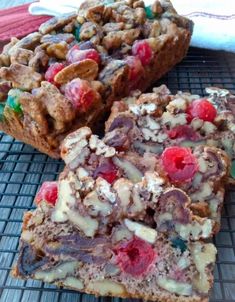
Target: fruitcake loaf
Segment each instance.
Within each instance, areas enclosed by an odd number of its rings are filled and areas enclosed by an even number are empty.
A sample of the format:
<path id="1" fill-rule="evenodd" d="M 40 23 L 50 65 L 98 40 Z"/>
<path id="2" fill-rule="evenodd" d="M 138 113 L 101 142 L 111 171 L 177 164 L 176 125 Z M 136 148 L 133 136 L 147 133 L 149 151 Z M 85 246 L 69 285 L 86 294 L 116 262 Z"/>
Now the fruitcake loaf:
<path id="1" fill-rule="evenodd" d="M 210 95 L 202 98 L 197 95 L 192 95 L 188 93 L 179 92 L 175 95 L 171 94 L 165 85 L 153 89 L 152 93 L 141 94 L 138 90 L 131 95 L 120 102 L 115 102 L 112 108 L 112 112 L 106 124 L 106 132 L 105 143 L 118 149 L 132 150 L 141 154 L 145 152 L 150 152 L 156 154 L 157 156 L 161 155 L 165 148 L 169 146 L 179 146 L 195 148 L 200 145 L 213 146 L 224 150 L 232 160 L 231 179 L 235 180 L 235 96 L 225 89 L 221 89 L 214 87 L 206 88 L 206 92 Z M 210 175 L 215 178 L 220 174 L 220 164 L 211 168 Z M 175 167 L 169 166 L 169 173 Z"/>
<path id="2" fill-rule="evenodd" d="M 155 301 L 193 301 L 208 301 L 209 291 L 213 283 L 213 268 L 217 251 L 213 244 L 201 241 L 201 239 L 210 239 L 216 229 L 214 220 L 207 216 L 201 217 L 191 208 L 192 202 L 187 192 L 174 186 L 159 166 L 155 155 L 148 153 L 140 156 L 137 152 L 119 151 L 107 145 L 90 131 L 89 127 L 83 127 L 67 136 L 61 147 L 61 155 L 67 165 L 56 182 L 45 182 L 40 189 L 35 198 L 37 210 L 25 213 L 20 244 L 20 252 L 17 264 L 13 271 L 14 276 L 26 279 L 32 278 L 100 296 L 110 296 L 138 298 Z M 222 165 L 219 184 L 213 187 L 213 191 L 220 190 L 227 173 L 228 161 L 225 154 L 213 147 L 200 147 L 195 148 L 195 153 L 190 153 L 187 164 L 193 163 L 192 169 L 199 171 L 200 163 L 198 159 L 216 154 L 217 158 L 213 157 L 204 171 L 199 174 L 209 177 L 211 165 L 219 159 Z M 190 181 L 195 182 L 195 175 L 190 175 Z M 213 200 L 216 204 L 216 195 Z"/>
<path id="3" fill-rule="evenodd" d="M 57 18 L 53 18 L 40 26 L 39 31 L 31 34 L 20 40 L 13 38 L 9 44 L 5 46 L 0 57 L 0 129 L 18 139 L 30 144 L 41 151 L 53 157 L 59 157 L 59 147 L 60 143 L 66 135 L 82 126 L 89 126 L 97 129 L 101 120 L 114 102 L 125 96 L 129 95 L 130 91 L 137 88 L 143 91 L 181 60 L 186 54 L 189 44 L 192 31 L 192 22 L 183 17 L 179 16 L 168 0 L 155 1 L 152 6 L 145 6 L 143 1 L 133 0 L 120 1 L 104 0 L 91 0 L 83 2 L 77 14 L 67 15 Z"/>

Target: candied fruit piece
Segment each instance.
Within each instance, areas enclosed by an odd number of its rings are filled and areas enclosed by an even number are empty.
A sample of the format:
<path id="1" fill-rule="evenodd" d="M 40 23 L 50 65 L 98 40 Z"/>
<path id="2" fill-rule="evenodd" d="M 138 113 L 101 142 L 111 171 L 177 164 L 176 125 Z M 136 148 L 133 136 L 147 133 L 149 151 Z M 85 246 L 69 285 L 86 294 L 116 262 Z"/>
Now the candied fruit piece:
<path id="1" fill-rule="evenodd" d="M 185 242 L 185 241 L 178 237 L 174 237 L 176 238 L 172 238 L 171 241 L 172 245 L 174 248 L 178 248 L 180 249 L 182 253 L 187 250 L 187 246 Z"/>
<path id="2" fill-rule="evenodd" d="M 206 99 L 199 99 L 192 102 L 187 109 L 186 113 L 188 114 L 188 122 L 192 122 L 190 121 L 194 118 L 199 118 L 202 120 L 210 122 L 213 122 L 217 114 L 216 108 Z"/>
<path id="3" fill-rule="evenodd" d="M 171 180 L 175 182 L 181 182 L 190 181 L 198 170 L 198 165 L 197 161 L 195 157 L 192 153 L 190 148 L 181 147 L 173 146 L 175 147 L 170 147 L 165 149 L 161 156 L 161 159 L 163 167 L 165 171 Z"/>
<path id="4" fill-rule="evenodd" d="M 67 97 L 72 103 L 75 109 L 85 112 L 89 109 L 93 102 L 96 97 L 96 91 L 92 89 L 88 81 L 82 80 L 77 78 L 66 84 L 65 89 L 65 97 Z"/>
<path id="5" fill-rule="evenodd" d="M 4 119 L 4 113 L 5 103 L 0 103 L 0 121 L 3 121 Z"/>
<path id="6" fill-rule="evenodd" d="M 70 49 L 66 57 L 66 58 L 69 63 L 73 63 L 82 61 L 87 59 L 94 60 L 98 65 L 100 62 L 100 54 L 94 49 L 87 49 L 81 50 L 80 51 L 79 46 L 75 45 L 74 47 Z"/>
<path id="7" fill-rule="evenodd" d="M 103 0 L 103 5 L 108 6 L 106 7 L 113 5 L 115 2 L 115 0 Z"/>
<path id="8" fill-rule="evenodd" d="M 76 25 L 73 31 L 73 34 L 78 42 L 80 41 L 80 35 L 81 25 L 77 25 L 77 27 Z"/>
<path id="9" fill-rule="evenodd" d="M 151 5 L 145 7 L 146 17 L 149 19 L 154 19 L 155 18 L 155 14 L 153 13 Z"/>
<path id="10" fill-rule="evenodd" d="M 142 275 L 146 275 L 149 271 L 151 266 L 157 259 L 157 255 L 152 246 L 147 242 L 137 237 L 135 237 L 129 241 L 123 243 L 118 246 L 114 251 L 116 255 L 116 260 L 118 264 L 122 271 L 133 276 L 134 277 L 138 277 Z"/>
<path id="11" fill-rule="evenodd" d="M 22 93 L 23 92 L 19 89 L 11 89 L 8 94 L 8 97 L 6 102 L 7 106 L 11 108 L 15 112 L 19 114 L 23 113 L 22 112 L 21 104 L 19 102 L 19 98 Z"/>
<path id="12" fill-rule="evenodd" d="M 146 40 L 139 40 L 141 41 L 136 41 L 132 47 L 132 53 L 133 55 L 138 57 L 143 65 L 148 65 L 150 62 L 153 56 L 153 52 L 149 44 Z"/>
<path id="13" fill-rule="evenodd" d="M 235 179 L 235 160 L 233 160 L 232 163 L 231 167 L 230 174 L 232 177 L 233 178 Z"/>
<path id="14" fill-rule="evenodd" d="M 53 63 L 55 64 L 51 64 L 47 70 L 45 74 L 45 77 L 46 81 L 50 82 L 51 83 L 56 85 L 56 82 L 54 80 L 55 77 L 58 72 L 59 72 L 65 67 L 64 64 L 60 63 Z"/>
<path id="15" fill-rule="evenodd" d="M 110 161 L 103 163 L 99 166 L 97 168 L 94 172 L 94 178 L 101 177 L 111 184 L 117 179 L 117 167 Z"/>
<path id="16" fill-rule="evenodd" d="M 35 198 L 35 203 L 38 204 L 42 201 L 46 201 L 48 204 L 55 205 L 58 197 L 58 189 L 57 182 L 53 181 L 44 182 L 40 188 Z"/>
<path id="17" fill-rule="evenodd" d="M 144 72 L 144 69 L 141 62 L 139 58 L 134 56 L 128 56 L 126 59 L 126 61 L 129 67 L 129 79 L 132 83 L 133 82 L 137 83 L 140 79 Z"/>
<path id="18" fill-rule="evenodd" d="M 174 139 L 180 138 L 184 138 L 188 140 L 195 141 L 201 138 L 200 137 L 189 125 L 180 125 L 172 129 L 167 132 L 169 137 L 169 138 Z"/>

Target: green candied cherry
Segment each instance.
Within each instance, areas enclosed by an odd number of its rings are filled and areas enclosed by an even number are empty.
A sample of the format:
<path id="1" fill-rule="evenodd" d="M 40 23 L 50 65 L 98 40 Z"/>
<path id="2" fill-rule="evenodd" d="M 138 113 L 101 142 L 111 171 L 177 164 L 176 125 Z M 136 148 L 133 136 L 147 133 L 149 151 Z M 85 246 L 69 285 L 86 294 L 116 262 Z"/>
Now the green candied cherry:
<path id="1" fill-rule="evenodd" d="M 147 6 L 146 5 L 145 10 L 147 19 L 153 19 L 157 16 L 153 13 L 151 5 Z"/>
<path id="2" fill-rule="evenodd" d="M 182 253 L 187 250 L 187 246 L 185 242 L 185 241 L 178 237 L 173 238 L 171 239 L 172 245 L 174 248 L 178 248 L 180 249 Z"/>
<path id="3" fill-rule="evenodd" d="M 232 177 L 233 178 L 235 179 L 235 160 L 233 160 L 232 163 L 231 167 L 230 174 Z"/>
<path id="4" fill-rule="evenodd" d="M 0 103 L 0 122 L 4 120 L 4 113 L 5 103 Z"/>
<path id="5" fill-rule="evenodd" d="M 111 6 L 114 2 L 115 4 L 115 0 L 103 0 L 103 5 L 107 6 Z"/>
<path id="6" fill-rule="evenodd" d="M 74 29 L 73 32 L 73 34 L 78 42 L 80 42 L 80 35 L 81 25 L 79 24 L 77 24 Z"/>
<path id="7" fill-rule="evenodd" d="M 23 92 L 19 89 L 11 89 L 8 94 L 8 99 L 7 97 L 6 105 L 12 109 L 13 109 L 14 112 L 21 114 L 22 112 L 21 104 L 19 102 L 19 97 L 22 93 Z"/>

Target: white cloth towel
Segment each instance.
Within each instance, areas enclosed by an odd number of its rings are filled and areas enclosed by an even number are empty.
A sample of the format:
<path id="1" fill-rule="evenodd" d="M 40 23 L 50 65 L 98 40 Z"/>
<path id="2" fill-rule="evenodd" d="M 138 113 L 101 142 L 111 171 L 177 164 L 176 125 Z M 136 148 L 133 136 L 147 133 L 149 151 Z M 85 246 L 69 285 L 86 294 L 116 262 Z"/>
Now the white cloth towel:
<path id="1" fill-rule="evenodd" d="M 235 53 L 235 0 L 171 0 L 178 13 L 192 19 L 195 25 L 191 44 L 193 46 L 211 49 L 231 51 Z M 58 16 L 64 13 L 76 11 L 84 0 L 40 0 L 40 2 L 32 3 L 29 8 L 29 12 L 34 15 L 46 14 L 47 15 Z M 152 0 L 144 0 L 147 6 L 154 2 Z"/>

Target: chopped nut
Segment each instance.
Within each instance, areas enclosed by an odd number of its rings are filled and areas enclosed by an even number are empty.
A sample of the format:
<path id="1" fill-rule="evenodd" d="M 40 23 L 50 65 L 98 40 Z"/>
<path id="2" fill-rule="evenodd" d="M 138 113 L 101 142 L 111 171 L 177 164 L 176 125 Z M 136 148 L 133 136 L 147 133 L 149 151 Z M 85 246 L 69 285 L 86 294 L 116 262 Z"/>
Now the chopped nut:
<path id="1" fill-rule="evenodd" d="M 192 244 L 190 249 L 194 260 L 194 262 L 199 273 L 198 276 L 194 277 L 193 284 L 194 287 L 201 293 L 207 294 L 210 289 L 211 285 L 209 279 L 209 277 L 206 272 L 206 267 L 212 263 L 214 264 L 215 263 L 217 250 L 213 244 L 206 244 L 202 245 L 202 244 L 198 242 Z"/>
<path id="2" fill-rule="evenodd" d="M 72 64 L 69 65 L 56 74 L 55 78 L 55 82 L 62 85 L 67 83 L 76 78 L 79 78 L 84 80 L 88 80 L 90 81 L 95 80 L 98 74 L 98 64 L 93 60 L 87 59 L 80 62 L 76 62 Z"/>
<path id="3" fill-rule="evenodd" d="M 5 66 L 9 66 L 10 64 L 10 56 L 9 52 L 12 47 L 19 41 L 18 39 L 13 37 L 9 43 L 4 46 L 1 54 L 0 55 L 0 67 Z"/>
<path id="4" fill-rule="evenodd" d="M 110 157 L 114 156 L 116 152 L 115 148 L 107 146 L 103 141 L 98 138 L 98 136 L 92 135 L 90 138 L 89 145 L 91 149 L 92 150 L 96 150 L 96 154 L 99 155 L 104 155 L 106 157 Z"/>
<path id="5" fill-rule="evenodd" d="M 134 29 L 130 29 L 119 31 L 110 32 L 103 38 L 103 42 L 102 43 L 106 49 L 115 49 L 120 47 L 122 43 L 124 43 L 128 45 L 132 45 L 135 40 L 139 37 L 140 33 L 140 29 L 138 28 Z"/>
<path id="6" fill-rule="evenodd" d="M 107 32 L 112 32 L 119 31 L 124 29 L 125 24 L 122 22 L 117 23 L 111 22 L 112 23 L 108 23 L 104 24 L 103 28 L 104 32 L 109 33 Z"/>
<path id="7" fill-rule="evenodd" d="M 159 286 L 169 292 L 174 293 L 178 295 L 189 296 L 191 296 L 192 292 L 192 285 L 187 283 L 181 282 L 163 277 L 158 277 L 157 282 L 158 286 Z"/>
<path id="8" fill-rule="evenodd" d="M 91 22 L 86 22 L 81 26 L 80 33 L 80 39 L 83 40 L 88 40 L 92 38 L 92 37 L 97 35 L 102 36 L 102 28 L 97 24 L 95 24 Z"/>
<path id="9" fill-rule="evenodd" d="M 76 19 L 77 15 L 78 14 L 72 13 L 68 14 L 65 14 L 61 16 L 52 18 L 47 21 L 40 26 L 39 29 L 40 33 L 41 33 L 44 35 L 49 33 L 60 28 L 61 28 Z"/>
<path id="10" fill-rule="evenodd" d="M 33 122 L 36 126 L 37 131 L 36 134 L 39 135 L 43 135 L 47 134 L 49 129 L 48 122 L 46 118 L 47 111 L 43 104 L 38 100 L 36 96 L 31 95 L 33 94 L 26 93 L 22 93 L 19 99 L 19 103 L 21 104 L 23 112 L 29 115 Z M 32 132 L 32 127 L 31 130 Z"/>
<path id="11" fill-rule="evenodd" d="M 59 265 L 54 268 L 49 270 L 41 271 L 40 270 L 35 273 L 35 278 L 38 279 L 45 281 L 43 282 L 48 282 L 50 283 L 54 281 L 59 279 L 63 279 L 69 274 L 73 274 L 78 267 L 79 269 L 80 263 L 76 261 L 72 261 L 70 262 L 66 262 Z"/>
<path id="12" fill-rule="evenodd" d="M 30 60 L 34 55 L 33 51 L 21 48 L 17 48 L 17 49 L 14 53 L 10 58 L 12 64 L 17 63 L 24 65 L 28 65 L 28 64 Z"/>
<path id="13" fill-rule="evenodd" d="M 141 181 L 143 176 L 142 172 L 129 161 L 117 157 L 113 157 L 113 160 L 114 164 L 124 171 L 124 172 L 129 180 L 130 180 L 134 183 L 140 182 Z"/>
<path id="14" fill-rule="evenodd" d="M 194 193 L 190 195 L 190 196 L 193 202 L 194 201 L 202 201 L 207 199 L 212 193 L 212 188 L 210 184 L 211 183 L 206 182 L 204 183 L 202 183 L 200 188 Z"/>
<path id="15" fill-rule="evenodd" d="M 99 196 L 103 197 L 104 199 L 108 199 L 111 204 L 115 203 L 116 199 L 116 195 L 111 190 L 111 186 L 106 180 L 102 178 L 98 178 L 96 181 L 96 190 Z"/>
<path id="16" fill-rule="evenodd" d="M 108 63 L 105 67 L 99 74 L 98 78 L 106 87 L 110 87 L 112 90 L 113 94 L 116 94 L 116 96 L 122 94 L 125 89 L 126 85 L 126 80 L 127 82 L 129 72 L 129 68 L 125 61 L 118 60 L 112 60 L 112 61 Z"/>
<path id="17" fill-rule="evenodd" d="M 173 100 L 166 106 L 167 112 L 168 110 L 171 114 L 178 113 L 180 110 L 185 111 L 187 107 L 187 103 L 185 99 L 183 98 L 177 98 Z"/>
<path id="18" fill-rule="evenodd" d="M 47 54 L 51 57 L 54 57 L 58 59 L 64 60 L 66 57 L 69 47 L 67 43 L 63 41 L 61 41 L 61 42 L 49 45 L 46 50 Z"/>
<path id="19" fill-rule="evenodd" d="M 187 240 L 190 238 L 194 239 L 192 240 L 197 240 L 201 238 L 208 238 L 211 236 L 213 228 L 213 224 L 212 220 L 204 218 L 200 218 L 202 219 L 198 222 L 196 221 L 192 221 L 191 224 L 185 224 L 175 223 L 175 229 L 178 234 L 184 239 Z"/>
<path id="20" fill-rule="evenodd" d="M 44 49 L 41 47 L 37 47 L 35 50 L 35 54 L 30 60 L 28 65 L 34 69 L 36 71 L 40 71 L 42 69 L 44 70 L 47 66 L 48 65 L 49 57 L 46 53 Z"/>
<path id="21" fill-rule="evenodd" d="M 161 27 L 159 21 L 156 20 L 152 23 L 151 28 L 149 35 L 150 38 L 155 37 L 155 38 L 159 36 L 161 32 Z"/>
<path id="22" fill-rule="evenodd" d="M 17 42 L 14 46 L 10 48 L 9 53 L 10 56 L 13 56 L 19 47 L 20 48 L 32 50 L 34 50 L 36 46 L 40 43 L 40 40 L 42 36 L 39 32 L 35 32 L 28 35 Z"/>
<path id="23" fill-rule="evenodd" d="M 165 124 L 169 124 L 173 129 L 176 126 L 180 125 L 184 125 L 187 124 L 186 114 L 185 113 L 181 113 L 176 116 L 173 115 L 169 112 L 164 112 L 162 116 L 162 123 Z"/>
<path id="24" fill-rule="evenodd" d="M 0 81 L 0 102 L 3 101 L 5 101 L 8 95 L 9 90 L 12 88 L 11 85 L 12 84 L 8 81 Z"/>
<path id="25" fill-rule="evenodd" d="M 87 286 L 87 290 L 94 294 L 96 294 L 100 296 L 109 296 L 107 295 L 116 296 L 125 296 L 126 292 L 125 287 L 121 284 L 110 280 L 102 279 L 103 280 L 98 280 L 90 281 Z"/>
<path id="26" fill-rule="evenodd" d="M 69 122 L 74 119 L 75 115 L 75 112 L 71 103 L 60 92 L 58 88 L 52 84 L 46 81 L 43 81 L 40 88 L 35 91 L 35 95 L 43 102 L 50 116 L 54 118 L 54 120 L 60 122 L 64 123 Z"/>
<path id="27" fill-rule="evenodd" d="M 104 9 L 105 9 L 104 5 L 97 5 L 93 7 L 92 7 L 87 10 L 85 15 L 86 19 L 95 23 L 98 23 L 103 20 L 102 16 L 103 18 Z"/>
<path id="28" fill-rule="evenodd" d="M 125 219 L 124 222 L 127 228 L 131 231 L 138 237 L 152 244 L 155 243 L 156 240 L 158 235 L 157 231 L 151 228 L 139 223 L 132 221 L 128 219 Z"/>
<path id="29" fill-rule="evenodd" d="M 66 137 L 61 146 L 61 156 L 67 165 L 68 164 L 72 163 L 74 160 L 80 157 L 83 150 L 87 145 L 88 147 L 88 140 L 89 138 L 92 134 L 91 129 L 87 127 L 82 127 L 76 131 L 72 133 L 71 133 Z"/>
<path id="30" fill-rule="evenodd" d="M 92 216 L 98 216 L 100 213 L 102 216 L 106 216 L 108 215 L 112 212 L 112 208 L 111 205 L 104 201 L 101 201 L 98 196 L 97 192 L 93 191 L 92 191 L 84 198 L 83 203 L 88 209 L 89 214 Z"/>
<path id="31" fill-rule="evenodd" d="M 73 288 L 71 289 L 79 290 L 79 291 L 83 289 L 84 288 L 84 284 L 83 283 L 80 279 L 73 277 L 67 277 L 62 283 L 63 286 Z"/>
<path id="32" fill-rule="evenodd" d="M 124 226 L 123 226 L 116 228 L 114 234 L 113 233 L 112 238 L 114 242 L 115 243 L 116 243 L 120 241 L 131 239 L 133 237 L 133 233 L 128 230 L 129 229 Z"/>
<path id="33" fill-rule="evenodd" d="M 161 14 L 163 11 L 163 7 L 162 9 L 161 2 L 159 0 L 155 0 L 152 6 L 152 12 L 155 14 Z"/>
<path id="34" fill-rule="evenodd" d="M 14 88 L 18 88 L 24 90 L 31 90 L 35 88 L 39 87 L 42 80 L 42 75 L 34 71 L 33 68 L 16 63 L 15 63 L 8 67 L 2 67 L 0 70 L 0 77 L 8 81 L 11 81 Z"/>
<path id="35" fill-rule="evenodd" d="M 157 108 L 156 104 L 151 103 L 149 104 L 142 104 L 138 105 L 136 104 L 132 105 L 134 104 L 129 105 L 129 107 L 130 111 L 134 113 L 136 115 L 140 115 L 151 114 L 155 112 Z"/>
<path id="36" fill-rule="evenodd" d="M 129 204 L 133 185 L 130 181 L 124 178 L 120 178 L 115 182 L 113 187 L 114 189 L 117 193 L 117 195 L 120 200 L 120 207 L 124 210 L 122 211 L 126 211 Z"/>
<path id="37" fill-rule="evenodd" d="M 133 3 L 133 8 L 136 9 L 137 7 L 141 7 L 144 8 L 145 6 L 145 5 L 144 1 L 140 0 L 136 1 Z"/>
<path id="38" fill-rule="evenodd" d="M 58 44 L 62 42 L 63 44 L 66 43 L 70 44 L 70 43 L 74 41 L 75 38 L 73 34 L 64 34 L 60 33 L 55 35 L 56 34 L 50 35 L 52 34 L 43 35 L 41 39 L 41 44 Z"/>
<path id="39" fill-rule="evenodd" d="M 52 221 L 59 222 L 63 222 L 69 220 L 77 227 L 88 237 L 93 237 L 98 229 L 98 221 L 94 219 L 89 216 L 82 216 L 75 208 L 76 199 L 74 195 L 71 186 L 72 179 L 61 180 L 59 183 L 59 187 L 58 198 L 54 211 L 51 217 Z"/>

